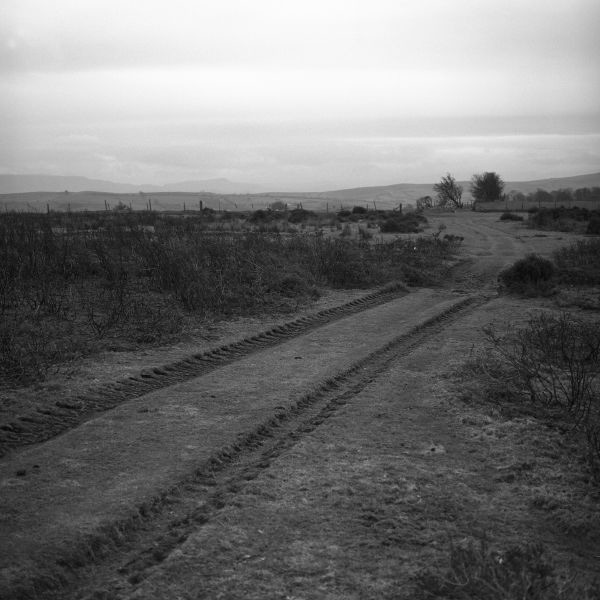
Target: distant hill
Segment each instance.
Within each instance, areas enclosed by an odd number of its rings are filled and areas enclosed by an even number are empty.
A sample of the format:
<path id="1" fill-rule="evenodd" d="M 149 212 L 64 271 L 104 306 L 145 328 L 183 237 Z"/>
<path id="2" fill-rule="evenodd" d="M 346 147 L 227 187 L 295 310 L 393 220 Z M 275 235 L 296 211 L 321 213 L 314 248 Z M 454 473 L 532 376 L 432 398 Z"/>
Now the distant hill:
<path id="1" fill-rule="evenodd" d="M 596 187 L 600 186 L 600 172 L 596 173 L 568 177 L 556 178 L 550 178 L 546 179 L 520 182 L 506 182 L 505 191 L 515 190 L 524 193 L 534 192 L 538 189 L 543 189 L 547 191 L 570 188 L 575 189 L 587 187 L 588 188 Z"/>
<path id="2" fill-rule="evenodd" d="M 349 189 L 336 190 L 322 193 L 321 198 L 342 204 L 360 203 L 373 204 L 379 208 L 389 208 L 396 206 L 400 203 L 404 204 L 413 202 L 418 198 L 429 195 L 434 196 L 433 184 L 418 184 L 404 183 L 385 186 L 378 186 Z"/>
<path id="3" fill-rule="evenodd" d="M 407 203 L 414 203 L 415 199 L 428 195 L 434 197 L 433 184 L 416 184 L 404 183 L 385 186 L 378 186 L 339 190 L 322 193 L 320 197 L 347 203 L 354 202 L 367 203 L 371 202 L 380 203 L 384 208 L 390 204 Z M 511 181 L 505 182 L 505 192 L 513 190 L 525 193 L 534 192 L 538 189 L 543 189 L 547 191 L 551 191 L 563 188 L 579 188 L 600 186 L 600 172 L 584 175 L 528 181 Z M 470 202 L 472 198 L 469 190 L 471 181 L 459 181 L 458 183 L 463 186 L 463 200 Z"/>
<path id="4" fill-rule="evenodd" d="M 201 205 L 218 210 L 254 210 L 266 207 L 276 201 L 282 201 L 292 207 L 299 205 L 306 209 L 335 211 L 359 205 L 388 209 L 396 207 L 400 204 L 414 204 L 417 199 L 425 195 L 434 196 L 433 184 L 413 184 L 409 183 L 336 190 L 325 192 L 266 192 L 250 191 L 255 186 L 236 183 L 223 179 L 181 182 L 162 186 L 138 186 L 78 177 L 60 177 L 29 175 L 0 175 L 0 210 L 44 211 L 49 210 L 95 210 L 112 209 L 120 204 L 130 207 L 134 210 L 142 210 L 150 206 L 155 210 L 166 211 L 195 210 Z M 528 181 L 506 182 L 505 191 L 513 190 L 528 193 L 540 188 L 549 191 L 565 188 L 600 187 L 600 172 L 584 175 Z M 462 181 L 464 202 L 470 203 L 469 181 Z"/>
<path id="5" fill-rule="evenodd" d="M 136 193 L 140 191 L 147 193 L 168 192 L 186 192 L 190 193 L 207 192 L 226 194 L 255 193 L 265 190 L 259 186 L 252 184 L 233 182 L 223 178 L 193 181 L 185 181 L 159 186 L 147 184 L 136 185 L 76 176 L 22 175 L 1 174 L 0 179 L 0 194 L 8 194 L 38 192 L 81 192 L 90 191 L 121 194 L 126 193 Z"/>

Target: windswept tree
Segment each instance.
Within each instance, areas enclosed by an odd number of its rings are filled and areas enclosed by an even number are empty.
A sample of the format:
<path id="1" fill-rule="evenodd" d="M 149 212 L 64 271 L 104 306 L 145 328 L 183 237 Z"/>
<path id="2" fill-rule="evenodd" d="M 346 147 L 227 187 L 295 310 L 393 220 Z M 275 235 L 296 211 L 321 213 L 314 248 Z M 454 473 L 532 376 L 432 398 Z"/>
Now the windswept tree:
<path id="1" fill-rule="evenodd" d="M 458 184 L 453 176 L 449 172 L 441 181 L 433 186 L 433 188 L 437 195 L 438 203 L 441 207 L 449 206 L 456 208 L 463 208 L 462 199 L 463 188 Z"/>
<path id="2" fill-rule="evenodd" d="M 471 192 L 475 201 L 486 202 L 496 201 L 501 199 L 505 185 L 500 176 L 494 172 L 485 172 L 482 174 L 474 174 L 471 180 Z"/>

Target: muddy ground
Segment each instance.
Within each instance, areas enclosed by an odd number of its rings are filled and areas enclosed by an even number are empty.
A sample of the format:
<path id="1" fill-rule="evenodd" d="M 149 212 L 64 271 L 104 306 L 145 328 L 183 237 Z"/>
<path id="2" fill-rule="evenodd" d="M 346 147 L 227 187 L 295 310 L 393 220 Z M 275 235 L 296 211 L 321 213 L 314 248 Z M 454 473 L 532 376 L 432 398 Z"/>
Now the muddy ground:
<path id="1" fill-rule="evenodd" d="M 545 299 L 521 299 L 497 294 L 497 272 L 531 251 L 545 255 L 577 238 L 573 234 L 533 232 L 514 222 L 499 222 L 498 215 L 467 212 L 431 217 L 434 227 L 443 222 L 447 233 L 465 236 L 460 261 L 445 285 L 432 289 L 389 288 L 382 291 L 337 293 L 292 318 L 242 320 L 216 327 L 210 339 L 150 351 L 142 356 L 110 355 L 81 365 L 70 382 L 50 381 L 5 413 L 5 423 L 18 425 L 4 430 L 5 454 L 0 462 L 1 516 L 0 595 L 7 598 L 272 598 L 284 599 L 415 598 L 422 570 L 446 568 L 450 545 L 484 537 L 498 550 L 525 543 L 541 543 L 563 578 L 593 579 L 600 563 L 599 493 L 580 451 L 580 440 L 530 413 L 504 410 L 488 398 L 482 381 L 469 366 L 485 344 L 482 328 L 491 323 L 524 323 L 536 309 L 572 309 L 573 289 Z M 97 391 L 78 398 L 73 392 L 95 378 Z"/>

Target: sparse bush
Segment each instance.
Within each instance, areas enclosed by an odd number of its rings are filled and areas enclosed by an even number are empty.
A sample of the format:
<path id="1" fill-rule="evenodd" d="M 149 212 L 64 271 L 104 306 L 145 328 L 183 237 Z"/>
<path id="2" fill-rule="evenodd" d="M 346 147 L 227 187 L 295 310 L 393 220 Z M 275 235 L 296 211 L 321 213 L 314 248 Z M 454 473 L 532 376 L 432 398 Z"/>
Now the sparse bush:
<path id="1" fill-rule="evenodd" d="M 547 294 L 551 289 L 552 280 L 555 272 L 553 264 L 548 260 L 534 254 L 530 254 L 524 258 L 517 261 L 510 267 L 502 271 L 499 276 L 499 280 L 509 292 L 530 295 L 534 295 Z"/>
<path id="2" fill-rule="evenodd" d="M 432 236 L 437 239 L 438 238 L 442 235 L 440 234 L 447 229 L 447 227 L 444 223 L 440 223 L 436 232 L 433 233 Z"/>
<path id="3" fill-rule="evenodd" d="M 501 214 L 500 220 L 507 221 L 505 220 L 516 221 L 522 221 L 525 219 L 520 215 L 516 214 L 509 211 L 507 211 Z"/>
<path id="4" fill-rule="evenodd" d="M 368 226 L 367 224 L 367 228 L 361 227 L 358 228 L 358 231 L 360 239 L 364 241 L 369 240 L 373 238 L 373 233 L 368 230 Z"/>
<path id="5" fill-rule="evenodd" d="M 76 337 L 73 325 L 62 320 L 42 318 L 36 319 L 34 315 L 24 312 L 20 314 L 14 314 L 11 319 L 4 319 L 0 325 L 0 382 L 36 381 L 44 378 L 52 365 L 60 361 L 65 361 L 78 355 L 83 349 Z"/>
<path id="6" fill-rule="evenodd" d="M 250 222 L 254 223 L 269 222 L 282 217 L 279 215 L 274 211 L 272 210 L 265 210 L 259 209 L 252 213 L 249 218 Z"/>
<path id="7" fill-rule="evenodd" d="M 542 313 L 529 319 L 527 327 L 515 331 L 509 328 L 504 334 L 498 334 L 491 326 L 484 330 L 497 356 L 512 368 L 512 378 L 528 396 L 531 402 L 552 409 L 559 409 L 573 422 L 574 426 L 585 432 L 589 442 L 590 459 L 593 465 L 600 469 L 600 447 L 598 443 L 600 436 L 600 324 L 594 321 L 576 319 L 563 312 L 559 316 L 548 313 Z"/>
<path id="8" fill-rule="evenodd" d="M 414 213 L 404 214 L 396 212 L 397 213 L 387 213 L 387 217 L 380 225 L 380 231 L 383 233 L 417 233 L 422 231 L 421 224 L 427 222 L 426 218 L 422 215 L 418 213 Z"/>
<path id="9" fill-rule="evenodd" d="M 297 223 L 302 223 L 310 219 L 316 219 L 316 215 L 314 212 L 300 208 L 298 208 L 291 211 L 288 216 L 288 222 L 296 224 Z"/>
<path id="10" fill-rule="evenodd" d="M 446 241 L 453 244 L 459 244 L 463 242 L 465 237 L 453 234 L 445 234 L 443 238 Z"/>
<path id="11" fill-rule="evenodd" d="M 587 226 L 586 233 L 593 235 L 600 235 L 600 214 L 596 213 L 590 220 Z"/>
<path id="12" fill-rule="evenodd" d="M 281 201 L 274 201 L 269 205 L 269 209 L 272 211 L 277 211 L 282 212 L 286 210 L 287 210 L 287 205 L 285 202 Z"/>
<path id="13" fill-rule="evenodd" d="M 600 219 L 600 215 L 599 211 L 590 211 L 584 208 L 575 207 L 571 208 L 560 207 L 554 208 L 534 208 L 528 210 L 529 214 L 527 223 L 528 227 L 541 230 L 570 231 L 579 231 L 583 233 L 590 225 L 585 226 L 585 223 Z"/>
<path id="14" fill-rule="evenodd" d="M 569 246 L 558 249 L 553 254 L 553 258 L 557 268 L 560 281 L 572 285 L 593 285 L 600 284 L 600 239 L 590 239 L 586 240 L 580 240 Z"/>
<path id="15" fill-rule="evenodd" d="M 433 207 L 433 199 L 428 195 L 421 197 L 416 200 L 416 210 L 421 212 L 426 209 L 429 209 Z"/>
<path id="16" fill-rule="evenodd" d="M 471 541 L 466 545 L 461 546 L 452 544 L 450 549 L 449 564 L 444 574 L 430 570 L 420 573 L 417 578 L 417 599 L 422 600 L 444 599 L 467 600 L 593 600 L 599 590 L 597 585 L 577 585 L 572 582 L 566 583 L 546 556 L 541 545 L 514 546 L 505 551 L 492 550 L 486 540 L 482 539 L 477 543 Z"/>

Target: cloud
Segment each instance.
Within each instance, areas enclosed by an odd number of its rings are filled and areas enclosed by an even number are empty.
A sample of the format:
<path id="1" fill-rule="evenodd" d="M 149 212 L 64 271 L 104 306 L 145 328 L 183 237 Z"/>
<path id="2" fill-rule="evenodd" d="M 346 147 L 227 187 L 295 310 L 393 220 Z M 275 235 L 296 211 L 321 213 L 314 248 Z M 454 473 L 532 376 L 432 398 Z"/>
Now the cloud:
<path id="1" fill-rule="evenodd" d="M 2 38 L 10 41 L 0 61 L 4 68 L 46 70 L 71 70 L 184 66 L 202 68 L 306 68 L 310 69 L 369 68 L 451 68 L 457 64 L 469 64 L 479 68 L 511 68 L 520 63 L 534 65 L 580 62 L 598 54 L 600 47 L 594 26 L 600 16 L 600 8 L 595 0 L 555 0 L 551 3 L 540 0 L 506 0 L 502 3 L 436 0 L 373 0 L 368 3 L 358 0 L 306 0 L 294 3 L 277 0 L 222 0 L 218 2 L 147 0 L 141 4 L 138 0 L 53 0 L 4 0 Z"/>
<path id="2" fill-rule="evenodd" d="M 597 140 L 580 134 L 600 132 L 600 39 L 595 30 L 600 17 L 598 0 L 506 0 L 500 3 L 471 0 L 306 0 L 302 2 L 227 0 L 200 3 L 194 0 L 54 0 L 3 0 L 0 15 L 0 132 L 5 142 L 0 151 L 1 165 L 19 170 L 42 168 L 113 178 L 119 176 L 151 178 L 238 176 L 246 181 L 272 181 L 297 185 L 319 181 L 375 182 L 374 178 L 430 180 L 447 166 L 468 171 L 485 156 L 512 171 L 534 174 L 565 164 L 582 173 L 597 155 Z M 541 147 L 528 136 L 545 134 Z M 550 134 L 570 135 L 555 142 Z"/>
<path id="3" fill-rule="evenodd" d="M 58 147 L 74 148 L 78 148 L 82 147 L 86 148 L 100 143 L 100 140 L 98 136 L 78 133 L 71 133 L 66 135 L 61 135 L 56 138 L 56 143 Z"/>

